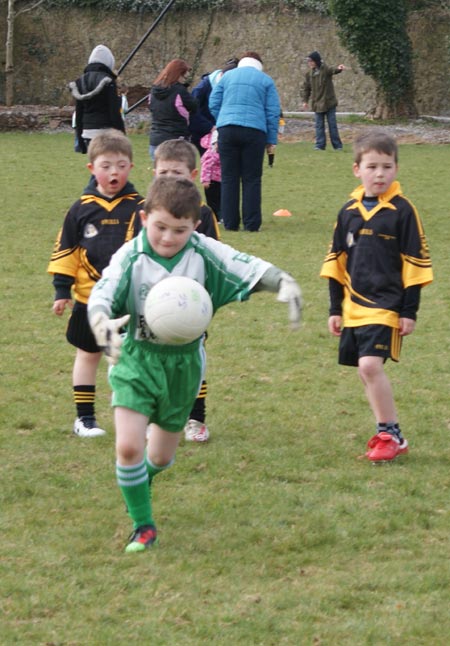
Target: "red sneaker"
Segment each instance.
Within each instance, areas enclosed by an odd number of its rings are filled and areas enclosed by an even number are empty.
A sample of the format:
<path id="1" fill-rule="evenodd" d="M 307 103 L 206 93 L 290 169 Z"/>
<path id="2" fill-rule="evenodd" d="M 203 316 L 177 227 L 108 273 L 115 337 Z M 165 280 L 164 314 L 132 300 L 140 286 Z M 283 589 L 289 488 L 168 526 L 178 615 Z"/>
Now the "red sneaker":
<path id="1" fill-rule="evenodd" d="M 134 530 L 129 539 L 129 543 L 125 549 L 127 553 L 144 551 L 149 548 L 157 542 L 157 529 L 152 525 L 146 525 Z"/>
<path id="2" fill-rule="evenodd" d="M 408 443 L 406 439 L 403 439 L 402 443 L 393 435 L 387 432 L 382 431 L 370 439 L 367 446 L 370 450 L 366 452 L 366 457 L 373 462 L 384 462 L 394 460 L 397 456 L 408 452 Z"/>

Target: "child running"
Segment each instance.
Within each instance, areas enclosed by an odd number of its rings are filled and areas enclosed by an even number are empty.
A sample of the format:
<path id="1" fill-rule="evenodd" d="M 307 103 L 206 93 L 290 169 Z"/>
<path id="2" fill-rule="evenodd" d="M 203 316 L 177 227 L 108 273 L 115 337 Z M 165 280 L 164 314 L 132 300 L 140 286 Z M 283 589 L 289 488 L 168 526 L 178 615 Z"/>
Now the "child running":
<path id="1" fill-rule="evenodd" d="M 141 228 L 139 211 L 144 200 L 127 179 L 133 166 L 131 143 L 122 132 L 112 129 L 105 129 L 92 139 L 88 150 L 89 162 L 87 166 L 94 178 L 81 196 L 69 210 L 57 238 L 47 271 L 53 275 L 53 285 L 55 289 L 53 312 L 58 316 L 62 316 L 67 306 L 72 309 L 66 333 L 67 342 L 75 346 L 76 352 L 72 375 L 73 393 L 77 416 L 73 426 L 73 432 L 80 437 L 97 437 L 105 434 L 105 430 L 98 426 L 95 413 L 96 375 L 102 352 L 96 343 L 87 319 L 87 303 L 92 288 L 101 275 L 102 270 L 107 266 L 112 255 L 122 244 L 135 236 Z"/>
<path id="2" fill-rule="evenodd" d="M 89 321 L 98 345 L 103 348 L 114 364 L 109 373 L 116 432 L 116 477 L 134 527 L 125 552 L 142 552 L 155 543 L 157 534 L 151 503 L 151 490 L 153 477 L 172 465 L 179 441 L 202 382 L 205 364 L 203 338 L 182 346 L 159 345 L 152 340 L 144 318 L 144 305 L 146 297 L 153 285 L 171 275 L 183 275 L 196 280 L 206 288 L 212 299 L 214 311 L 230 302 L 247 300 L 253 292 L 264 290 L 278 293 L 278 301 L 289 303 L 289 317 L 293 327 L 298 327 L 300 319 L 301 291 L 294 278 L 266 261 L 236 250 L 220 242 L 195 232 L 200 218 L 200 194 L 191 180 L 163 176 L 154 180 L 149 189 L 141 215 L 143 230 L 135 239 L 125 244 L 112 258 L 101 279 L 92 290 L 88 305 Z M 126 330 L 124 341 L 120 331 L 125 324 Z M 149 421 L 152 429 L 146 439 L 146 432 Z"/>
<path id="3" fill-rule="evenodd" d="M 328 326 L 330 333 L 339 337 L 339 364 L 356 366 L 376 422 L 376 433 L 369 441 L 366 457 L 374 463 L 387 462 L 408 451 L 408 444 L 400 429 L 391 384 L 384 370 L 384 363 L 388 358 L 399 362 L 402 339 L 414 331 L 422 287 L 432 282 L 433 278 L 430 256 L 422 224 L 416 209 L 402 193 L 400 185 L 396 178 L 398 170 L 398 147 L 393 137 L 379 131 L 372 131 L 359 137 L 355 143 L 353 173 L 363 184 L 353 191 L 351 198 L 339 212 L 332 242 L 321 271 L 321 276 L 329 279 L 330 311 Z"/>
<path id="4" fill-rule="evenodd" d="M 155 177 L 181 177 L 195 181 L 198 174 L 197 166 L 197 151 L 194 145 L 183 139 L 172 139 L 164 142 L 156 148 L 153 170 Z M 208 441 L 210 437 L 210 432 L 206 423 L 206 408 L 207 382 L 204 378 L 199 393 L 184 429 L 185 440 L 200 443 Z M 219 241 L 220 235 L 216 216 L 208 205 L 202 203 L 200 209 L 200 220 L 196 228 L 196 233 L 201 233 Z"/>

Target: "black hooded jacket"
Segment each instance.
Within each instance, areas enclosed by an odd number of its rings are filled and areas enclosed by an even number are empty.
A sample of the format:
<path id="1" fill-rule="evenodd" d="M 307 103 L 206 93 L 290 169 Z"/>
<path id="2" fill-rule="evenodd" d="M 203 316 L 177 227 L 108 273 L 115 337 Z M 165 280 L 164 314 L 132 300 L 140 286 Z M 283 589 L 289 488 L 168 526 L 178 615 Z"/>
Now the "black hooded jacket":
<path id="1" fill-rule="evenodd" d="M 197 101 L 190 94 L 183 84 L 177 82 L 168 87 L 158 86 L 152 86 L 149 102 L 149 108 L 151 115 L 150 144 L 154 147 L 167 140 L 181 138 L 189 140 L 190 136 L 189 126 L 190 114 L 196 112 L 197 108 Z"/>
<path id="2" fill-rule="evenodd" d="M 125 128 L 121 113 L 121 99 L 118 95 L 117 88 L 115 81 L 116 76 L 107 66 L 100 63 L 91 63 L 86 67 L 82 76 L 69 84 L 69 88 L 76 101 L 76 128 L 77 136 L 82 148 L 82 152 L 86 152 L 86 148 L 82 139 L 82 133 L 84 129 L 92 129 L 115 128 L 125 133 Z"/>

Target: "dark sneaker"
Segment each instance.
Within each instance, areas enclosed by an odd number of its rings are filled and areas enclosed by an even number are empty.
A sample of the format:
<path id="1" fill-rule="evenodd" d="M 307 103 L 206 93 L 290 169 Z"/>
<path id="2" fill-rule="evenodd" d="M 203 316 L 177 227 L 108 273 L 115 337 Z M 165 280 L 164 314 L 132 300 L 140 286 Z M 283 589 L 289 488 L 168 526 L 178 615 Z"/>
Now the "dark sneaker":
<path id="1" fill-rule="evenodd" d="M 125 549 L 125 553 L 142 552 L 149 548 L 157 542 L 157 531 L 155 526 L 151 525 L 145 525 L 147 526 L 142 526 L 133 531 L 129 539 L 129 543 Z"/>
<path id="2" fill-rule="evenodd" d="M 76 417 L 73 428 L 73 433 L 81 437 L 96 437 L 101 436 L 106 434 L 106 431 L 98 426 L 95 417 L 91 416 Z"/>
<path id="3" fill-rule="evenodd" d="M 370 439 L 368 443 L 369 451 L 366 452 L 366 457 L 373 462 L 387 462 L 393 460 L 400 455 L 408 452 L 408 443 L 406 439 L 399 440 L 396 436 L 384 431 L 382 431 Z"/>

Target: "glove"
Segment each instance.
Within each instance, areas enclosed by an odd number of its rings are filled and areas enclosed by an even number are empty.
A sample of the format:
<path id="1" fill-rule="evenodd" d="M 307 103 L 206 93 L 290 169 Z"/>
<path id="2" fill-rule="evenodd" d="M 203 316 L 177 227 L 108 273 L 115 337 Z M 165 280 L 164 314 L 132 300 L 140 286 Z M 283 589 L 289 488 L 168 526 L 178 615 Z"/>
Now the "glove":
<path id="1" fill-rule="evenodd" d="M 90 321 L 90 325 L 98 346 L 103 349 L 107 360 L 110 365 L 115 365 L 120 357 L 121 351 L 121 347 L 123 340 L 119 330 L 128 323 L 131 315 L 126 315 L 118 319 L 109 319 L 105 313 L 101 312 L 97 312 L 92 317 Z"/>
<path id="2" fill-rule="evenodd" d="M 277 299 L 280 302 L 288 303 L 289 307 L 289 320 L 291 324 L 291 329 L 295 330 L 300 327 L 302 303 L 302 293 L 300 288 L 296 281 L 290 274 L 283 272 L 280 280 Z"/>

